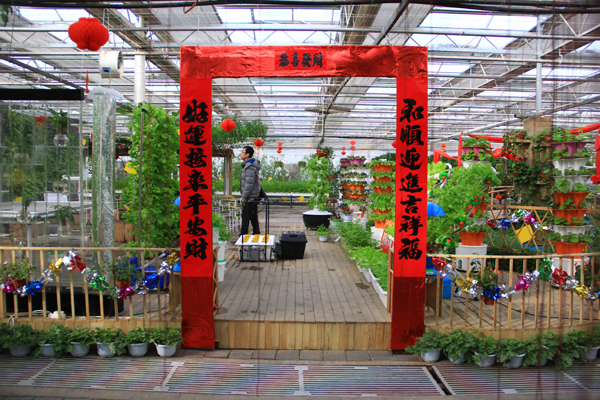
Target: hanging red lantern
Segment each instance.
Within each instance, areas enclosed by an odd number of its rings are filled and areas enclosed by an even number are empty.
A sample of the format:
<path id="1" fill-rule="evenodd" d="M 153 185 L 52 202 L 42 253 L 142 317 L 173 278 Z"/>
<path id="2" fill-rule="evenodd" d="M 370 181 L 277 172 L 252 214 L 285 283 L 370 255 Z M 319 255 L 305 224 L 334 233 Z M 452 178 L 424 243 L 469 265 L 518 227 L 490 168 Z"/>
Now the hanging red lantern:
<path id="1" fill-rule="evenodd" d="M 258 148 L 261 148 L 259 147 L 263 146 L 264 142 L 262 140 L 258 139 L 254 141 L 255 146 Z"/>
<path id="2" fill-rule="evenodd" d="M 279 148 L 280 147 L 281 147 L 283 142 L 281 140 L 277 142 Z"/>
<path id="3" fill-rule="evenodd" d="M 395 148 L 396 148 L 396 141 L 392 142 L 392 147 Z"/>
<path id="4" fill-rule="evenodd" d="M 277 151 L 278 154 L 279 152 L 279 155 L 282 151 L 282 150 L 280 147 Z"/>
<path id="5" fill-rule="evenodd" d="M 341 154 L 344 155 L 347 153 L 344 151 L 342 151 Z"/>
<path id="6" fill-rule="evenodd" d="M 236 126 L 235 122 L 232 120 L 230 119 L 226 119 L 222 121 L 220 125 L 223 130 L 229 132 L 233 130 Z"/>
<path id="7" fill-rule="evenodd" d="M 352 145 L 354 145 L 356 142 L 353 140 L 351 140 L 350 143 Z"/>
<path id="8" fill-rule="evenodd" d="M 350 148 L 351 150 L 355 150 L 355 146 L 351 146 Z"/>
<path id="9" fill-rule="evenodd" d="M 77 44 L 77 48 L 83 50 L 98 51 L 100 47 L 107 43 L 109 39 L 109 32 L 107 28 L 103 26 L 97 18 L 86 18 L 82 17 L 76 22 L 70 25 L 68 29 L 68 34 L 71 40 Z"/>
<path id="10" fill-rule="evenodd" d="M 342 146 L 341 149 L 344 150 L 347 148 L 344 146 Z"/>

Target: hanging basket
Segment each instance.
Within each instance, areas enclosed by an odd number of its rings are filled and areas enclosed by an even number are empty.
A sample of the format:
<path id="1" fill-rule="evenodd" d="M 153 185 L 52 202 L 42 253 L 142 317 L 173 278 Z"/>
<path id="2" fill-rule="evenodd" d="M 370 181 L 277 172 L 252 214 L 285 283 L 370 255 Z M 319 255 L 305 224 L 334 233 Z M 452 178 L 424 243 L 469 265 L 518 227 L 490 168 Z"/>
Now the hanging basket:
<path id="1" fill-rule="evenodd" d="M 462 245 L 473 246 L 480 246 L 482 243 L 486 232 L 471 232 L 461 231 L 459 232 L 461 239 L 461 241 Z"/>

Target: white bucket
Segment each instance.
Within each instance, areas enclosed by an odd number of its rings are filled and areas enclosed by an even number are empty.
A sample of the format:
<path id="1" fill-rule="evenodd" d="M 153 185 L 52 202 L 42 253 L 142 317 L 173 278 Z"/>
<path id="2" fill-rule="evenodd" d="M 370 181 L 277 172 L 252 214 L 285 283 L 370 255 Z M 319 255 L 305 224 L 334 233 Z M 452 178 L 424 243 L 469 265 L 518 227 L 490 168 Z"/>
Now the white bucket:
<path id="1" fill-rule="evenodd" d="M 218 243 L 218 249 L 217 256 L 217 260 L 225 260 L 225 251 L 227 248 L 227 242 L 225 241 L 219 240 Z"/>
<path id="2" fill-rule="evenodd" d="M 218 226 L 214 226 L 212 227 L 213 231 L 213 245 L 214 245 L 218 244 L 220 232 L 220 227 Z"/>
<path id="3" fill-rule="evenodd" d="M 218 281 L 221 282 L 224 280 L 224 277 L 226 269 L 226 260 L 219 260 L 217 261 L 218 273 Z"/>

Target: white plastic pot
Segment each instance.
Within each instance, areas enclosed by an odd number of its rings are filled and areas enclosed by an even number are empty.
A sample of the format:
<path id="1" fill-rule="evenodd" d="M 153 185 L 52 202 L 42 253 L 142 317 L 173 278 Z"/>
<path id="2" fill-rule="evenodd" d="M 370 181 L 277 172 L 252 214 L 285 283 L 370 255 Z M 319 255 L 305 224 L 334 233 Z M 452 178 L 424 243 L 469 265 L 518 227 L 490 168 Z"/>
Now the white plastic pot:
<path id="1" fill-rule="evenodd" d="M 128 343 L 127 346 L 129 354 L 133 357 L 141 357 L 145 356 L 148 350 L 148 342 L 144 342 L 146 343 Z"/>
<path id="2" fill-rule="evenodd" d="M 589 349 L 583 353 L 583 359 L 586 361 L 594 361 L 597 357 L 598 349 L 599 351 L 600 347 L 594 347 Z"/>
<path id="3" fill-rule="evenodd" d="M 89 346 L 82 345 L 81 343 L 77 342 L 72 342 L 72 348 L 71 352 L 70 352 L 73 357 L 84 357 L 88 354 L 89 350 Z"/>
<path id="4" fill-rule="evenodd" d="M 105 358 L 110 358 L 115 356 L 116 354 L 116 346 L 119 342 L 104 343 L 100 343 L 96 342 L 97 348 L 97 352 L 100 357 Z"/>
<path id="5" fill-rule="evenodd" d="M 435 349 L 437 350 L 432 350 L 425 352 L 421 352 L 421 358 L 426 362 L 432 363 L 438 361 L 439 358 L 441 353 L 441 349 Z"/>
<path id="6" fill-rule="evenodd" d="M 510 362 L 504 366 L 507 368 L 513 369 L 520 368 L 526 355 L 527 354 L 523 354 L 519 355 L 512 357 Z"/>
<path id="7" fill-rule="evenodd" d="M 55 351 L 53 347 L 53 344 L 39 344 L 40 348 L 41 348 L 42 356 L 47 357 L 55 357 L 56 355 Z"/>
<path id="8" fill-rule="evenodd" d="M 496 354 L 492 354 L 494 355 L 488 355 L 488 356 L 477 363 L 481 368 L 488 368 L 494 365 L 496 361 Z"/>
<path id="9" fill-rule="evenodd" d="M 464 363 L 466 356 L 466 355 L 464 352 L 460 357 L 455 360 L 451 357 L 448 357 L 451 362 L 455 364 L 460 364 Z"/>
<path id="10" fill-rule="evenodd" d="M 329 236 L 319 236 L 319 241 L 322 242 L 327 242 L 329 238 Z"/>
<path id="11" fill-rule="evenodd" d="M 162 345 L 156 344 L 156 346 L 157 354 L 162 357 L 172 357 L 175 353 L 177 349 L 177 345 Z"/>
<path id="12" fill-rule="evenodd" d="M 24 357 L 28 355 L 31 349 L 30 346 L 21 344 L 14 347 L 10 348 L 10 352 L 11 356 L 16 357 Z"/>

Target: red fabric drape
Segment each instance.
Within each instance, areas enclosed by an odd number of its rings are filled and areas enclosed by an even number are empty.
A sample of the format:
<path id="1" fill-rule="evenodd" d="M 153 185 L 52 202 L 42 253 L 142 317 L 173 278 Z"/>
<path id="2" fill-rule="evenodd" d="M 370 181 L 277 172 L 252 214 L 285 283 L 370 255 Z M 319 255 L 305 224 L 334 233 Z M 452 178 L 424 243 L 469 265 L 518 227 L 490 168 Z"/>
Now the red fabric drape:
<path id="1" fill-rule="evenodd" d="M 587 133 L 597 129 L 599 129 L 599 134 L 600 132 L 600 123 L 598 124 L 596 124 L 585 127 L 572 129 L 570 131 L 572 134 Z"/>

